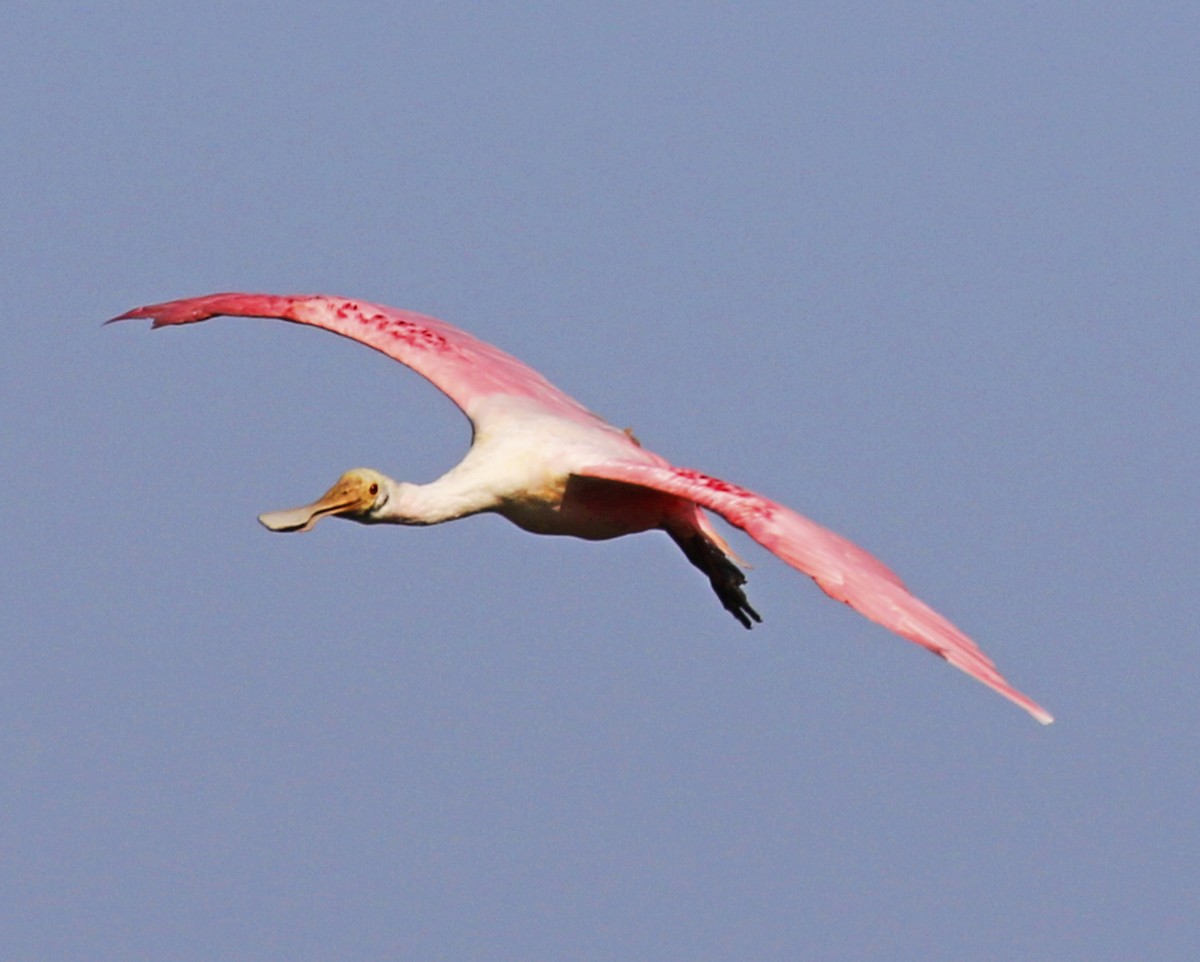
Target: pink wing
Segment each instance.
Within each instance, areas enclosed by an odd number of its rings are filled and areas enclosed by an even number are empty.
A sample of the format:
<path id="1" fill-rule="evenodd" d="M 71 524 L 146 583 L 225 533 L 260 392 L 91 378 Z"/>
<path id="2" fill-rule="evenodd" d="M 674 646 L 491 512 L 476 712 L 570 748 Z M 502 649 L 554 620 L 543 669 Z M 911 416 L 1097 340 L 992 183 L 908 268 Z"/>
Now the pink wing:
<path id="1" fill-rule="evenodd" d="M 1029 698 L 1012 688 L 978 646 L 955 626 L 911 594 L 897 576 L 872 555 L 843 538 L 783 506 L 740 487 L 688 469 L 622 461 L 605 461 L 576 473 L 648 487 L 675 495 L 717 512 L 789 564 L 813 578 L 827 595 L 846 603 L 871 620 L 928 649 L 1031 713 L 1040 723 L 1049 724 L 1054 718 Z"/>
<path id="2" fill-rule="evenodd" d="M 203 321 L 219 315 L 272 318 L 318 327 L 363 343 L 412 368 L 445 393 L 473 420 L 481 400 L 496 394 L 529 398 L 549 412 L 593 425 L 606 423 L 525 364 L 495 347 L 447 323 L 420 314 L 356 300 L 319 295 L 293 296 L 235 293 L 223 293 L 139 307 L 111 320 L 151 318 L 154 328 Z"/>

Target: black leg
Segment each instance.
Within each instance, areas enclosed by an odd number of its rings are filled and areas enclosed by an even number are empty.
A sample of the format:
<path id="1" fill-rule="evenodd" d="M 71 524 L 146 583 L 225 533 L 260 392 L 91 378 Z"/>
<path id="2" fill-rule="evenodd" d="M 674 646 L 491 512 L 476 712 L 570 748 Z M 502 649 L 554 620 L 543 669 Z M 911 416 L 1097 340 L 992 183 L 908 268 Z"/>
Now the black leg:
<path id="1" fill-rule="evenodd" d="M 699 531 L 693 531 L 683 535 L 671 534 L 690 562 L 708 577 L 714 591 L 725 609 L 731 613 L 745 628 L 750 629 L 755 622 L 761 622 L 761 617 L 750 604 L 742 588 L 746 581 L 746 575 L 709 538 Z"/>

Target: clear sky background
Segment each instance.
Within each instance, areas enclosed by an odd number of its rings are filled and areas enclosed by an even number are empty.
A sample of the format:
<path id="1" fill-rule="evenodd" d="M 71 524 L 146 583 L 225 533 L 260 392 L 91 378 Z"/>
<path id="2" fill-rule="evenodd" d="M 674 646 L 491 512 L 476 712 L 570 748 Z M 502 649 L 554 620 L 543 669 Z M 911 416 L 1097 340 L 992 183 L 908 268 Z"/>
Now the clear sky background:
<path id="1" fill-rule="evenodd" d="M 0 956 L 7 960 L 1014 960 L 1186 959 L 1200 943 L 1197 441 L 1200 279 L 1200 15 L 1195 4 L 735 3 L 36 3 L 9 5 L 0 39 L 0 477 Z M 530 536 L 493 517 L 417 531 L 329 522 L 303 537 L 267 534 L 255 514 L 308 501 L 356 464 L 425 482 L 461 457 L 469 432 L 458 410 L 419 377 L 354 343 L 279 323 L 229 320 L 163 332 L 101 321 L 144 302 L 233 289 L 346 294 L 438 315 L 506 348 L 669 458 L 763 491 L 862 543 L 983 644 L 1009 678 L 1059 717 L 1046 729 L 979 684 L 827 599 L 812 583 L 738 535 L 764 625 L 743 632 L 664 535 L 595 544 Z"/>

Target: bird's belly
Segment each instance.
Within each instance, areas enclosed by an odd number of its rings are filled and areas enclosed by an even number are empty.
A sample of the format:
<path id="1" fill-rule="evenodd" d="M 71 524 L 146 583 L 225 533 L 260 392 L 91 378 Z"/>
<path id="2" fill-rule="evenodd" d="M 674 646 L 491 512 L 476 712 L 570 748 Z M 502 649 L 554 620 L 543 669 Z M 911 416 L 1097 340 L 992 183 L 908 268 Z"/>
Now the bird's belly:
<path id="1" fill-rule="evenodd" d="M 525 493 L 523 497 L 506 499 L 496 510 L 516 525 L 532 533 L 566 535 L 591 540 L 604 540 L 661 527 L 670 514 L 675 498 L 654 490 L 633 485 L 571 475 L 563 483 L 535 493 Z"/>

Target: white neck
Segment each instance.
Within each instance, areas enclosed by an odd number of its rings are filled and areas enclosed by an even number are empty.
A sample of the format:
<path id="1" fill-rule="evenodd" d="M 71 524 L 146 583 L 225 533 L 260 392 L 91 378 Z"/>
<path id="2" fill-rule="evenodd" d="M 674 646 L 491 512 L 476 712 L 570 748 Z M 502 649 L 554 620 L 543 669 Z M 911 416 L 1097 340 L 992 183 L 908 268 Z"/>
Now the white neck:
<path id="1" fill-rule="evenodd" d="M 370 519 L 375 522 L 408 525 L 431 525 L 454 520 L 494 508 L 499 501 L 492 493 L 455 471 L 427 484 L 418 484 L 388 480 L 389 496 L 385 505 Z"/>

